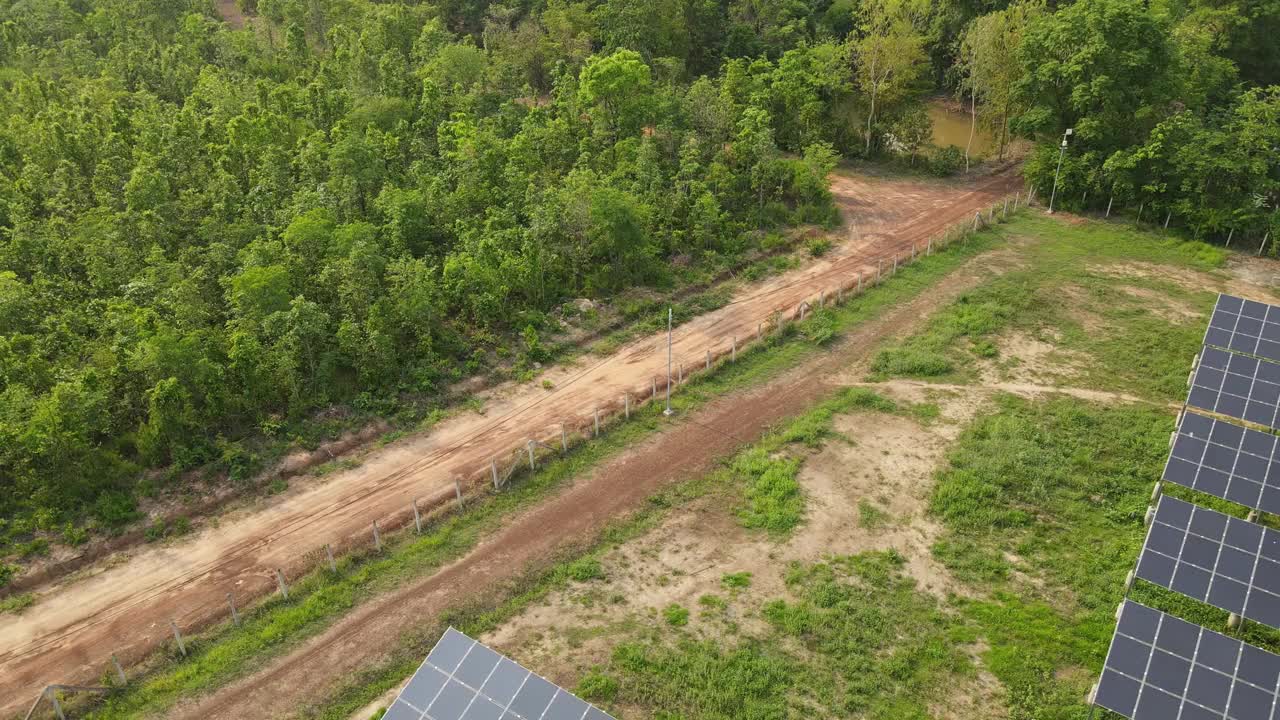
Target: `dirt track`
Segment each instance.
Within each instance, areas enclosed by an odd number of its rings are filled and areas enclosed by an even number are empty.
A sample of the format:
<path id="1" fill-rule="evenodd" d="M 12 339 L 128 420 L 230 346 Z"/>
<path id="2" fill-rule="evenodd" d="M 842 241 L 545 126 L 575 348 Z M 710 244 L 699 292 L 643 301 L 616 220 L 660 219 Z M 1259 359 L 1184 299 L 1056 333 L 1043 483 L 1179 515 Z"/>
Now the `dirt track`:
<path id="1" fill-rule="evenodd" d="M 189 628 L 221 616 L 226 591 L 246 599 L 274 589 L 273 568 L 296 568 L 306 554 L 327 543 L 366 537 L 373 520 L 403 519 L 412 497 L 443 503 L 451 496 L 453 477 L 480 478 L 492 457 L 505 457 L 528 438 L 557 436 L 560 422 L 579 427 L 589 422 L 594 408 L 618 405 L 626 391 L 647 398 L 651 380 L 665 370 L 664 338 L 650 337 L 628 344 L 609 357 L 546 373 L 555 386 L 551 392 L 531 384 L 502 386 L 490 395 L 484 415 L 469 413 L 442 422 L 429 433 L 402 441 L 370 457 L 363 465 L 315 485 L 298 487 L 266 508 L 240 512 L 181 544 L 144 549 L 126 563 L 71 580 L 47 593 L 24 616 L 0 618 L 0 715 L 14 712 L 47 683 L 87 681 L 99 677 L 112 651 L 125 660 L 139 657 L 167 638 L 169 617 Z M 875 274 L 875 258 L 906 250 L 1013 191 L 1019 180 L 1009 173 L 968 186 L 837 176 L 832 187 L 848 219 L 845 241 L 820 261 L 741 291 L 728 306 L 682 325 L 675 341 L 675 357 L 690 369 L 701 365 L 708 349 L 723 354 L 735 336 L 744 343 L 774 311 L 792 311 L 798 303 L 856 279 L 859 272 Z M 540 521 L 523 537 L 503 535 L 513 546 L 494 548 L 509 563 L 518 563 L 594 524 L 650 491 L 650 483 L 633 483 L 625 493 L 609 493 L 609 500 L 567 493 L 566 517 L 551 519 L 565 530 L 551 538 Z M 310 643 L 301 651 L 329 647 L 321 663 L 282 664 L 291 677 L 280 687 L 313 687 L 366 659 L 354 646 L 369 647 L 363 629 L 360 642 Z M 800 385 L 742 405 L 717 403 L 723 421 L 754 429 L 799 408 L 812 396 Z M 682 434 L 688 459 L 665 468 L 662 477 L 691 470 L 719 453 L 718 444 L 733 442 L 712 432 Z M 452 566 L 433 577 L 437 591 L 425 590 L 428 599 L 443 604 L 450 594 L 449 573 L 474 573 L 475 567 Z M 256 699 L 254 716 L 272 716 L 266 700 L 253 692 L 252 679 L 233 696 Z M 217 703 L 191 715 L 202 717 L 247 717 Z M 352 624 L 345 621 L 323 638 Z"/>

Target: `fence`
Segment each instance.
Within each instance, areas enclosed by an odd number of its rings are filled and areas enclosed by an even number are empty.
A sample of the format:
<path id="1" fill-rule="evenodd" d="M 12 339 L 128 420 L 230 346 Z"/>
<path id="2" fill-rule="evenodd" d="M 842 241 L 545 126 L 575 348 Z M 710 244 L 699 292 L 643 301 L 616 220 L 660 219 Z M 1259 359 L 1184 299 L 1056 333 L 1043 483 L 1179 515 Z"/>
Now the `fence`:
<path id="1" fill-rule="evenodd" d="M 340 538 L 305 555 L 295 567 L 300 577 L 316 570 L 337 574 L 336 555 L 361 551 L 382 552 L 384 533 L 411 526 L 419 535 L 433 522 L 452 512 L 461 513 L 484 495 L 501 492 L 521 470 L 533 473 L 549 456 L 566 454 L 579 444 L 600 436 L 614 424 L 626 421 L 639 407 L 664 401 L 667 381 L 673 390 L 717 369 L 720 364 L 737 362 L 740 352 L 782 335 L 790 323 L 801 322 L 814 311 L 843 302 L 884 282 L 904 266 L 1009 217 L 1010 212 L 1034 202 L 1034 187 L 1024 199 L 1021 192 L 993 203 L 986 213 L 979 212 L 924 240 L 901 244 L 881 254 L 848 258 L 860 265 L 856 275 L 833 268 L 816 276 L 832 282 L 790 309 L 776 310 L 755 324 L 755 333 L 733 338 L 722 347 L 708 348 L 696 358 L 674 358 L 670 378 L 651 377 L 644 385 L 627 390 L 611 402 L 590 407 L 587 412 L 550 427 L 533 430 L 522 444 L 471 472 L 454 477 L 451 485 L 424 497 L 413 498 L 402 511 L 371 522 L 367 536 Z M 244 606 L 232 592 L 225 593 L 225 602 L 208 603 L 166 620 L 177 652 L 186 657 L 190 635 L 228 618 L 238 628 Z M 125 657 L 125 665 L 141 662 L 152 654 L 146 646 L 130 661 L 124 651 L 111 654 L 108 677 L 120 687 L 128 683 L 118 656 Z M 287 601 L 290 590 L 289 579 L 283 568 L 275 568 L 269 577 L 255 576 L 258 585 L 275 586 L 275 594 Z M 62 716 L 55 690 L 90 689 L 57 685 L 40 692 Z M 269 590 L 258 597 L 238 598 L 242 603 L 270 594 Z M 794 284 L 813 282 L 814 277 L 805 277 Z M 220 582 L 238 584 L 230 577 Z"/>
<path id="2" fill-rule="evenodd" d="M 1086 190 L 1082 193 L 1078 203 L 1072 198 L 1059 197 L 1056 207 L 1066 207 L 1083 214 L 1087 214 L 1101 212 L 1104 219 L 1110 219 L 1113 215 L 1118 216 L 1133 206 L 1122 203 L 1116 204 L 1115 193 L 1108 195 L 1105 207 L 1100 202 L 1090 203 L 1090 193 Z M 1171 207 L 1158 201 L 1149 201 L 1139 200 L 1134 218 L 1135 226 L 1142 226 L 1144 218 L 1166 232 L 1172 224 L 1177 228 L 1181 219 Z M 1227 233 L 1224 243 L 1225 248 L 1229 249 L 1234 241 L 1242 243 L 1258 242 L 1257 248 L 1254 254 L 1260 257 L 1270 244 L 1272 256 L 1277 254 L 1276 238 L 1271 229 L 1263 230 L 1260 240 L 1257 233 L 1250 238 L 1244 237 L 1244 231 L 1240 233 L 1241 237 L 1237 237 L 1237 228 L 1233 226 L 1226 226 Z M 1097 201 L 1101 197 L 1095 195 L 1093 199 Z"/>

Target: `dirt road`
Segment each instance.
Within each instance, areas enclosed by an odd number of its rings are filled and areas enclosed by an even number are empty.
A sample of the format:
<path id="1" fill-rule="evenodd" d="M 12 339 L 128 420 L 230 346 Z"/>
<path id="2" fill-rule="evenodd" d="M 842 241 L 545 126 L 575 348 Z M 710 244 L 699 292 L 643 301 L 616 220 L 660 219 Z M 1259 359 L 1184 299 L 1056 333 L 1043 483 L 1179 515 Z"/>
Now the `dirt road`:
<path id="1" fill-rule="evenodd" d="M 45 684 L 88 681 L 100 676 L 112 651 L 125 660 L 138 658 L 168 638 L 170 617 L 184 627 L 198 626 L 223 615 L 228 590 L 243 600 L 274 590 L 274 568 L 296 569 L 306 555 L 325 545 L 359 537 L 364 542 L 373 521 L 404 515 L 413 497 L 439 503 L 450 498 L 454 477 L 480 478 L 491 458 L 506 457 L 530 437 L 558 437 L 560 423 L 586 426 L 595 408 L 619 405 L 625 392 L 647 398 L 653 378 L 665 372 L 665 338 L 655 336 L 632 342 L 605 359 L 589 358 L 580 365 L 555 369 L 545 374 L 555 388 L 548 391 L 534 384 L 501 386 L 488 395 L 485 414 L 468 413 L 450 418 L 423 435 L 406 439 L 368 458 L 360 467 L 334 475 L 322 484 L 299 485 L 267 507 L 232 514 L 214 526 L 179 544 L 142 549 L 128 562 L 82 574 L 43 594 L 39 602 L 21 616 L 0 617 L 0 716 L 14 713 Z M 792 311 L 798 303 L 876 270 L 876 259 L 911 247 L 1010 193 L 1020 182 L 1009 173 L 963 185 L 844 176 L 834 177 L 833 190 L 847 218 L 844 241 L 818 262 L 740 291 L 727 306 L 682 325 L 675 337 L 674 354 L 688 369 L 701 365 L 708 349 L 717 354 L 727 351 L 734 336 L 745 342 L 776 311 Z"/>

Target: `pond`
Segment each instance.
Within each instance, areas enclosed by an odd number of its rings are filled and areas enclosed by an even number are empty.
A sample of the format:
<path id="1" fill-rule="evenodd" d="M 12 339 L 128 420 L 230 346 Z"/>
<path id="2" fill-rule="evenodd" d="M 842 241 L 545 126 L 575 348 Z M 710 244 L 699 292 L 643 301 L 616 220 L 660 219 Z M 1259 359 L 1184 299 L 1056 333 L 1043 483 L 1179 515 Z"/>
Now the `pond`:
<path id="1" fill-rule="evenodd" d="M 944 101 L 936 100 L 928 103 L 927 109 L 932 125 L 932 142 L 939 147 L 954 145 L 963 151 L 968 143 L 970 135 L 971 119 L 969 113 L 959 111 Z M 980 122 L 974 133 L 971 151 L 974 156 L 992 155 L 997 151 L 998 141 Z"/>

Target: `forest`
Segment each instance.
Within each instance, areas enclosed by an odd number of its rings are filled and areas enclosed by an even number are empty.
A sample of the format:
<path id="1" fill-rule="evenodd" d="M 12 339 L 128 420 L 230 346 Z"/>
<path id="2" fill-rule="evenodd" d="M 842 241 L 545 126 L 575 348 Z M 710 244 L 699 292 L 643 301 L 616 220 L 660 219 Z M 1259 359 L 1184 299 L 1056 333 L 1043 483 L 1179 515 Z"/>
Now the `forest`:
<path id="1" fill-rule="evenodd" d="M 208 468 L 235 483 L 258 469 L 254 448 L 337 406 L 386 417 L 428 401 L 513 348 L 534 361 L 561 305 L 575 298 L 605 299 L 632 287 L 671 288 L 675 266 L 725 267 L 789 226 L 838 224 L 826 177 L 840 162 L 881 163 L 905 172 L 961 173 L 970 159 L 931 145 L 925 102 L 940 95 L 960 100 L 1005 145 L 1016 137 L 1032 143 L 1023 172 L 1044 193 L 1062 156 L 1060 196 L 1067 209 L 1104 197 L 1172 212 L 1187 234 L 1216 241 L 1280 228 L 1280 0 L 1083 0 L 1067 2 L 976 0 L 548 0 L 403 2 L 360 0 L 241 0 L 234 8 L 207 0 L 0 0 L 0 558 L 39 554 L 53 541 L 76 544 L 139 519 L 139 499 L 176 489 L 191 468 Z"/>

